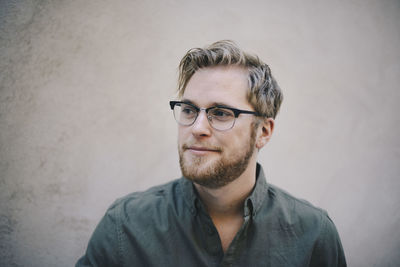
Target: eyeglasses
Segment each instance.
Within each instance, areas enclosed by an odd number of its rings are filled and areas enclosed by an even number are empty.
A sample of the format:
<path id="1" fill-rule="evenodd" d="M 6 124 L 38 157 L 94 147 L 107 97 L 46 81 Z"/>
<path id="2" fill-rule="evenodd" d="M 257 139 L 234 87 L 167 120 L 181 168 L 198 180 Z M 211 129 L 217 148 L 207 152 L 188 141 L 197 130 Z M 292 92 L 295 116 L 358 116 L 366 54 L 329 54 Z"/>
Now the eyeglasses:
<path id="1" fill-rule="evenodd" d="M 241 114 L 252 114 L 256 116 L 262 116 L 256 112 L 237 109 L 229 107 L 220 106 L 216 106 L 207 108 L 200 108 L 191 103 L 178 101 L 170 101 L 170 106 L 173 111 L 175 119 L 177 123 L 184 126 L 188 126 L 193 125 L 197 118 L 201 110 L 203 110 L 206 112 L 207 118 L 210 124 L 215 130 L 224 131 L 231 129 L 234 126 L 236 118 Z"/>

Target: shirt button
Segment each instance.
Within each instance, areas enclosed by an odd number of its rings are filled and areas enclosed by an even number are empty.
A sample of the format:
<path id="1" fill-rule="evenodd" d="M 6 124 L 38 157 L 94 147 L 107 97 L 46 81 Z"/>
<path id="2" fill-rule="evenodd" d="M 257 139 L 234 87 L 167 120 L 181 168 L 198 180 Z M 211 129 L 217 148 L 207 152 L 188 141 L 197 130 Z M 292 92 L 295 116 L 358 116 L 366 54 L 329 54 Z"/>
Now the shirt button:
<path id="1" fill-rule="evenodd" d="M 210 227 L 209 228 L 208 226 L 207 231 L 209 235 L 213 235 L 214 234 L 214 230 Z"/>

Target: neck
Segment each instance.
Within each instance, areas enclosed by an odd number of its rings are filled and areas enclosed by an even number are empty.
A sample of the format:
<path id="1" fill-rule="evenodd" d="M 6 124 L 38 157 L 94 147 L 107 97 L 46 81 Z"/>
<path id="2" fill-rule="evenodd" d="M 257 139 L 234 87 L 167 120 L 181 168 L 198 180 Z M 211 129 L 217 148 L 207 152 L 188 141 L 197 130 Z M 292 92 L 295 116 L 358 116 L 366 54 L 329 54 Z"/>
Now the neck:
<path id="1" fill-rule="evenodd" d="M 236 179 L 230 183 L 220 188 L 212 189 L 204 187 L 195 183 L 195 186 L 198 192 L 200 198 L 205 205 L 210 216 L 214 218 L 217 217 L 224 217 L 243 216 L 243 211 L 244 201 L 250 194 L 254 187 L 256 180 L 256 161 L 251 161 L 245 171 Z"/>

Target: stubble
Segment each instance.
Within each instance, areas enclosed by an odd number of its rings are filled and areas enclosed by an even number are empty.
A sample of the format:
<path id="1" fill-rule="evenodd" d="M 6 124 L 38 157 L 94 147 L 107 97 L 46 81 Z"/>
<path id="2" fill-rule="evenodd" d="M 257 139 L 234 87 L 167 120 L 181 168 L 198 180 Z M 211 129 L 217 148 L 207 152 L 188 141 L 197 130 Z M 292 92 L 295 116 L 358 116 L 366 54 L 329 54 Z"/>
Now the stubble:
<path id="1" fill-rule="evenodd" d="M 182 173 L 184 177 L 204 187 L 213 189 L 222 187 L 230 183 L 239 177 L 246 169 L 253 154 L 255 149 L 256 133 L 256 125 L 252 124 L 250 137 L 244 149 L 239 151 L 234 155 L 229 157 L 230 158 L 223 157 L 213 163 L 209 166 L 204 168 L 201 165 L 205 164 L 205 159 L 200 157 L 192 159 L 192 163 L 188 163 L 185 159 L 184 155 L 185 147 L 179 147 L 179 161 Z"/>

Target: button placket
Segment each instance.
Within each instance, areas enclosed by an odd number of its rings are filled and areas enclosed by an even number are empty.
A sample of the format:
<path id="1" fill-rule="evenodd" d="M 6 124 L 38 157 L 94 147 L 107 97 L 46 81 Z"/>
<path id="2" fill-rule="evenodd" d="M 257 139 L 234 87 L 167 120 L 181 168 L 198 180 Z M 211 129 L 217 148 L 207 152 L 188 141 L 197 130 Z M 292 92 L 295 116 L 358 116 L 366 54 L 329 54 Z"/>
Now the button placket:
<path id="1" fill-rule="evenodd" d="M 212 226 L 208 225 L 206 228 L 207 233 L 211 236 L 215 234 L 215 231 Z"/>

